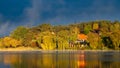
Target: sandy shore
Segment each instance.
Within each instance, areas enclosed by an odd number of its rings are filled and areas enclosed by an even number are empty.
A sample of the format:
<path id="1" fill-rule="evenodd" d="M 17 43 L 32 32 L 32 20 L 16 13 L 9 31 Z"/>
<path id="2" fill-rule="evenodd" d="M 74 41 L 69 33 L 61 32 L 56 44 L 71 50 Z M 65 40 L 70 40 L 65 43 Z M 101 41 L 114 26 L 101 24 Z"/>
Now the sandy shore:
<path id="1" fill-rule="evenodd" d="M 36 50 L 40 50 L 42 49 L 38 49 L 29 47 L 19 47 L 17 48 L 0 48 L 0 51 L 32 51 Z"/>
<path id="2" fill-rule="evenodd" d="M 47 52 L 60 51 L 67 51 L 65 52 L 70 51 L 95 51 L 93 52 L 98 51 L 96 52 L 101 51 L 120 51 L 120 50 L 44 50 L 36 48 L 28 47 L 20 47 L 16 48 L 0 48 L 0 52 L 3 51 L 43 51 Z"/>

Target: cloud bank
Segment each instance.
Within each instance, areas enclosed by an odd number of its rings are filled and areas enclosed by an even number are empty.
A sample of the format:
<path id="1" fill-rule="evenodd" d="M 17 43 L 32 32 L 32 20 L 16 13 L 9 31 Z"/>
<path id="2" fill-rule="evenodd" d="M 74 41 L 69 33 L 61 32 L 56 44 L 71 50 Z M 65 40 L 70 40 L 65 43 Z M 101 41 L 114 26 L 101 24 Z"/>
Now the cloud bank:
<path id="1" fill-rule="evenodd" d="M 116 9 L 116 4 L 117 0 L 90 0 L 92 1 L 84 0 L 75 0 L 77 1 L 69 0 L 57 0 L 53 1 L 49 0 L 32 0 L 31 3 L 32 3 L 32 7 L 28 9 L 27 13 L 25 13 L 29 15 L 27 15 L 29 20 L 31 20 L 32 23 L 35 22 L 33 23 L 37 22 L 35 23 L 49 22 L 53 24 L 65 24 L 77 21 L 79 22 L 80 21 L 99 20 L 105 19 L 108 20 L 113 20 L 117 19 L 119 20 L 118 16 L 120 15 L 119 11 L 120 11 L 117 7 Z"/>
<path id="2" fill-rule="evenodd" d="M 0 36 L 4 36 L 7 32 L 7 31 L 11 30 L 9 28 L 10 25 L 9 22 L 5 22 L 5 24 L 1 24 L 0 27 Z"/>

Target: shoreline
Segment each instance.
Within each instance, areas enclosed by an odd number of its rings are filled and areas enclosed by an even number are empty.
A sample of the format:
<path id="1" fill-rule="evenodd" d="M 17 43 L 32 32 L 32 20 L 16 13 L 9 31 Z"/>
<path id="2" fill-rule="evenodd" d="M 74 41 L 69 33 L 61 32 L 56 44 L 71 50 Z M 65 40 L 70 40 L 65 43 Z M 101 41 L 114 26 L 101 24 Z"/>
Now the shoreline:
<path id="1" fill-rule="evenodd" d="M 35 48 L 27 47 L 21 47 L 17 48 L 0 48 L 0 52 L 20 52 L 24 51 L 25 53 L 25 51 L 29 52 L 33 51 L 31 52 L 35 51 L 48 52 L 53 52 L 58 51 L 60 52 L 67 51 L 65 52 L 69 51 L 67 52 L 73 51 L 71 52 L 80 51 L 85 51 L 83 52 L 90 51 L 94 51 L 92 52 L 98 51 L 96 52 L 103 51 L 120 51 L 120 50 L 72 50 L 68 49 L 64 50 L 44 50 Z"/>
<path id="2" fill-rule="evenodd" d="M 16 48 L 0 48 L 0 52 L 3 51 L 30 51 L 37 50 L 35 48 L 27 47 L 20 47 Z"/>

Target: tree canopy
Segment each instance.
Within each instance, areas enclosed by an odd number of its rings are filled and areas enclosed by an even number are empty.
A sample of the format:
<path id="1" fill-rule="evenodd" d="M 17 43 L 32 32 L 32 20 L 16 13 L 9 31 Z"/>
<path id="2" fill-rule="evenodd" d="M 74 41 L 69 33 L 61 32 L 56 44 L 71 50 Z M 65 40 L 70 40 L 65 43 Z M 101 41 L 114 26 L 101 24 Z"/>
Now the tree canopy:
<path id="1" fill-rule="evenodd" d="M 66 25 L 60 25 L 54 26 L 50 24 L 44 23 L 46 24 L 41 24 L 37 26 L 31 27 L 30 28 L 22 26 L 17 27 L 16 29 L 12 31 L 9 37 L 5 37 L 0 39 L 0 47 L 8 46 L 13 46 L 17 47 L 17 45 L 25 46 L 30 47 L 34 46 L 43 49 L 68 49 L 70 45 L 74 45 L 73 49 L 75 48 L 79 49 L 79 44 L 74 43 L 79 39 L 77 39 L 77 35 L 81 33 L 86 35 L 88 36 L 87 43 L 89 44 L 89 48 L 92 49 L 120 49 L 120 22 L 118 21 L 114 21 L 114 22 L 102 20 L 103 21 L 99 21 L 83 22 Z M 6 43 L 4 42 L 9 40 L 13 40 L 10 42 L 6 42 Z"/>

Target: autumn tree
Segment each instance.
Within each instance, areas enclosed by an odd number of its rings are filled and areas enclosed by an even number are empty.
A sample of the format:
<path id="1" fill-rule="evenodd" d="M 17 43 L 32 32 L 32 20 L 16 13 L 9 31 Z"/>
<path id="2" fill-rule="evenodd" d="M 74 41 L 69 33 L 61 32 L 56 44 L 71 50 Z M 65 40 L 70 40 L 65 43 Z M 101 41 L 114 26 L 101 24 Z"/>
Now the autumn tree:
<path id="1" fill-rule="evenodd" d="M 3 41 L 2 40 L 4 39 L 0 38 L 0 48 L 1 48 L 5 47 L 3 45 Z"/>
<path id="2" fill-rule="evenodd" d="M 41 32 L 48 31 L 52 31 L 52 25 L 50 24 L 44 23 L 46 24 L 42 24 L 36 27 L 36 29 L 40 30 Z"/>
<path id="3" fill-rule="evenodd" d="M 5 47 L 16 47 L 21 45 L 21 41 L 19 40 L 14 39 L 14 38 L 9 37 L 5 37 L 2 39 L 2 43 L 1 44 Z"/>
<path id="4" fill-rule="evenodd" d="M 98 30 L 99 28 L 99 23 L 93 23 L 93 28 L 94 30 Z"/>
<path id="5" fill-rule="evenodd" d="M 88 34 L 90 31 L 91 29 L 92 31 L 92 26 L 90 22 L 89 24 L 85 24 L 84 29 L 84 34 Z"/>
<path id="6" fill-rule="evenodd" d="M 88 35 L 88 40 L 90 44 L 90 47 L 93 49 L 101 49 L 103 47 L 101 38 L 100 37 L 98 34 L 90 32 Z"/>
<path id="7" fill-rule="evenodd" d="M 24 39 L 26 35 L 29 31 L 28 32 L 28 28 L 21 26 L 17 27 L 10 35 L 12 37 L 18 40 L 20 40 Z"/>
<path id="8" fill-rule="evenodd" d="M 114 29 L 114 31 L 120 31 L 120 23 L 116 21 L 116 22 L 113 23 Z"/>
<path id="9" fill-rule="evenodd" d="M 115 32 L 111 34 L 110 37 L 111 40 L 113 44 L 113 47 L 111 48 L 118 49 L 120 48 L 120 33 L 119 32 Z"/>
<path id="10" fill-rule="evenodd" d="M 57 35 L 57 39 L 59 48 L 62 49 L 60 48 L 65 49 L 67 46 L 68 48 L 68 42 L 70 35 L 69 36 L 69 31 L 65 30 L 61 30 L 63 31 L 59 31 Z"/>
<path id="11" fill-rule="evenodd" d="M 63 25 L 58 25 L 53 27 L 53 31 L 56 33 L 62 30 L 67 30 L 71 29 L 67 26 Z"/>
<path id="12" fill-rule="evenodd" d="M 111 26 L 109 26 L 111 22 L 107 21 L 100 21 L 100 29 L 102 33 L 105 33 L 110 31 L 109 27 Z"/>
<path id="13" fill-rule="evenodd" d="M 29 40 L 26 39 L 28 35 L 29 33 L 30 35 L 29 30 L 29 29 L 25 27 L 21 26 L 17 27 L 10 35 L 11 37 L 17 39 L 17 40 L 21 40 L 23 45 L 26 46 L 26 43 L 25 42 Z M 30 37 L 29 35 L 28 39 Z M 32 37 L 32 36 L 31 35 L 31 37 Z"/>
<path id="14" fill-rule="evenodd" d="M 37 41 L 39 45 L 39 47 L 40 47 L 45 50 L 52 50 L 56 48 L 56 41 L 55 37 L 51 32 L 47 31 L 40 33 L 38 37 Z"/>

